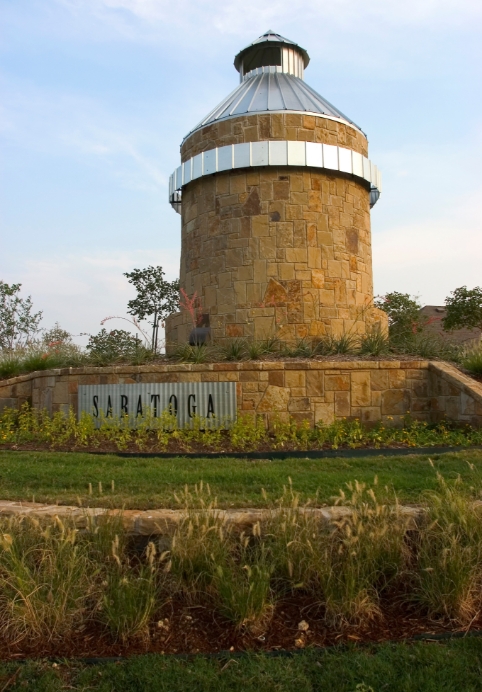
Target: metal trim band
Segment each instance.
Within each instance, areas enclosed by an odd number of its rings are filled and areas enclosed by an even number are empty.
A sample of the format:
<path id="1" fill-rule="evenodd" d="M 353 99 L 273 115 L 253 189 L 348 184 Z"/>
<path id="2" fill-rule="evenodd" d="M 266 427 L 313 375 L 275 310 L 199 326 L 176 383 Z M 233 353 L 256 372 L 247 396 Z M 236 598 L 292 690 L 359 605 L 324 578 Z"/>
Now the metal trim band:
<path id="1" fill-rule="evenodd" d="M 182 187 L 197 178 L 225 171 L 258 166 L 291 166 L 315 168 L 346 173 L 361 179 L 370 184 L 370 206 L 374 206 L 381 193 L 381 174 L 378 168 L 367 158 L 361 154 L 350 149 L 327 144 L 299 141 L 262 141 L 229 145 L 202 152 L 180 165 L 169 178 L 169 202 L 176 212 L 181 213 L 182 195 Z"/>

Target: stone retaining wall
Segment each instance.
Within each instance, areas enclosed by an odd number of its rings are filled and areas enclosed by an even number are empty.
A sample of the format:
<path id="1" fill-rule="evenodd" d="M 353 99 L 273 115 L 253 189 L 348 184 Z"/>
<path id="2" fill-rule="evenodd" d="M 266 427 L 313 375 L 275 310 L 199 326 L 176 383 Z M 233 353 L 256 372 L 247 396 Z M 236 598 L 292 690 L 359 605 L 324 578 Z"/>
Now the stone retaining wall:
<path id="1" fill-rule="evenodd" d="M 169 364 L 161 365 L 69 368 L 32 373 L 0 382 L 0 411 L 4 406 L 18 407 L 27 401 L 37 408 L 46 408 L 49 412 L 77 410 L 78 384 L 95 384 L 228 381 L 237 382 L 237 410 L 262 415 L 267 423 L 274 417 L 286 418 L 290 415 L 299 421 L 308 420 L 312 425 L 319 421 L 329 423 L 336 419 L 358 418 L 367 424 L 382 420 L 389 425 L 399 425 L 407 412 L 417 419 L 434 422 L 444 419 L 482 426 L 482 386 L 447 363 L 417 360 L 337 361 L 295 361 L 278 361 L 196 364 Z"/>

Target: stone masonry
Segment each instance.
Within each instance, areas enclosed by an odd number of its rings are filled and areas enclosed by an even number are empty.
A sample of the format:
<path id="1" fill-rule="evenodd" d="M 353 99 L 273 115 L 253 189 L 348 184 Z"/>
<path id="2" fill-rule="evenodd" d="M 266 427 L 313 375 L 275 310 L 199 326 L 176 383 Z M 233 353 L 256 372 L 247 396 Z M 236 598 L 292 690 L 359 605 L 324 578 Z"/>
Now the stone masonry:
<path id="1" fill-rule="evenodd" d="M 214 341 L 237 337 L 263 339 L 274 336 L 286 341 L 330 335 L 361 334 L 374 322 L 386 330 L 386 315 L 372 306 L 373 292 L 369 197 L 368 186 L 349 175 L 306 168 L 260 167 L 225 172 L 193 181 L 183 189 L 182 222 L 181 285 L 189 295 L 199 296 L 201 313 L 207 314 Z M 325 118 L 298 114 L 266 114 L 230 119 L 197 131 L 186 140 L 182 148 L 182 160 L 207 149 L 227 144 L 272 139 L 302 140 L 349 146 L 360 153 L 367 154 L 367 141 L 361 133 L 348 125 Z M 167 318 L 166 339 L 168 344 L 186 341 L 193 324 L 186 311 Z"/>
<path id="2" fill-rule="evenodd" d="M 445 419 L 482 426 L 482 386 L 447 363 L 411 360 L 349 361 L 310 361 L 306 360 L 199 364 L 174 364 L 143 366 L 124 365 L 115 367 L 66 369 L 32 373 L 0 382 L 0 411 L 4 406 L 19 407 L 26 401 L 37 408 L 67 413 L 70 407 L 77 411 L 78 384 L 105 384 L 132 383 L 233 381 L 237 383 L 237 399 L 238 413 L 262 416 L 267 424 L 275 417 L 287 419 L 288 415 L 299 421 L 308 420 L 312 425 L 320 421 L 327 423 L 344 418 L 357 418 L 368 424 L 383 420 L 388 425 L 399 425 L 407 411 L 416 419 L 435 422 Z"/>

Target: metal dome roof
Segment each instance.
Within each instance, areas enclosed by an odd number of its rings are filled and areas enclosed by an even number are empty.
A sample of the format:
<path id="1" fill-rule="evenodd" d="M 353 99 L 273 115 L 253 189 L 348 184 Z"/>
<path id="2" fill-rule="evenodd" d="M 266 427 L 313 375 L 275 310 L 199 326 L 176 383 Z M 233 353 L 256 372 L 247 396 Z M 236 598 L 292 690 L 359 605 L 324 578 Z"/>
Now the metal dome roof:
<path id="1" fill-rule="evenodd" d="M 245 114 L 256 114 L 266 112 L 300 112 L 330 117 L 341 120 L 355 126 L 358 130 L 363 131 L 356 124 L 309 86 L 301 79 L 290 74 L 279 73 L 274 71 L 254 75 L 246 79 L 225 99 L 202 120 L 196 126 L 186 137 L 199 128 L 233 117 Z"/>
<path id="2" fill-rule="evenodd" d="M 239 72 L 244 56 L 254 48 L 259 48 L 261 44 L 269 42 L 272 45 L 282 45 L 287 47 L 291 47 L 301 54 L 303 58 L 304 66 L 305 68 L 309 63 L 310 59 L 306 50 L 290 40 L 270 30 L 268 31 L 243 49 L 235 56 L 234 63 L 235 67 Z"/>
<path id="3" fill-rule="evenodd" d="M 236 55 L 234 65 L 240 73 L 241 82 L 238 87 L 189 132 L 184 139 L 200 128 L 229 118 L 247 114 L 290 112 L 312 114 L 340 120 L 363 132 L 356 124 L 304 82 L 303 78 L 304 70 L 309 61 L 308 53 L 297 44 L 269 30 Z"/>

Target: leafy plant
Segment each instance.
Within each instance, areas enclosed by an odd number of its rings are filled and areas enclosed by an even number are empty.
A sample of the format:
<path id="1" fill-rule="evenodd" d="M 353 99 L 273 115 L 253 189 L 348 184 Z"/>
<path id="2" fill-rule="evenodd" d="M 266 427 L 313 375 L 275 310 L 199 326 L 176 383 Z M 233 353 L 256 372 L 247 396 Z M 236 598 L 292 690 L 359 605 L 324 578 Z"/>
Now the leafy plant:
<path id="1" fill-rule="evenodd" d="M 124 274 L 137 291 L 137 296 L 128 302 L 128 313 L 140 320 L 151 317 L 153 328 L 151 348 L 153 352 L 157 352 L 159 322 L 163 322 L 168 315 L 179 310 L 179 278 L 169 282 L 164 279 L 165 274 L 161 266 L 150 266 L 144 269 L 135 269 Z"/>
<path id="2" fill-rule="evenodd" d="M 92 361 L 99 365 L 105 365 L 113 362 L 135 360 L 140 352 L 145 350 L 137 337 L 133 336 L 130 332 L 123 330 L 113 330 L 108 332 L 104 327 L 98 334 L 90 337 L 86 348 Z"/>
<path id="3" fill-rule="evenodd" d="M 42 318 L 42 312 L 33 313 L 33 305 L 30 295 L 26 298 L 20 297 L 21 284 L 8 284 L 0 280 L 0 350 L 4 350 L 11 351 L 15 349 L 29 344 L 34 336 L 39 332 L 39 324 Z"/>
<path id="4" fill-rule="evenodd" d="M 443 320 L 443 326 L 445 330 L 451 330 L 464 327 L 470 329 L 482 329 L 482 287 L 476 287 L 472 289 L 463 286 L 451 292 L 451 296 L 447 297 L 445 301 L 446 305 L 446 315 Z"/>
<path id="5" fill-rule="evenodd" d="M 403 335 L 411 333 L 415 333 L 422 330 L 424 325 L 424 321 L 421 317 L 420 313 L 421 305 L 417 297 L 395 291 L 377 297 L 374 301 L 374 305 L 387 313 L 388 317 L 390 336 Z"/>

